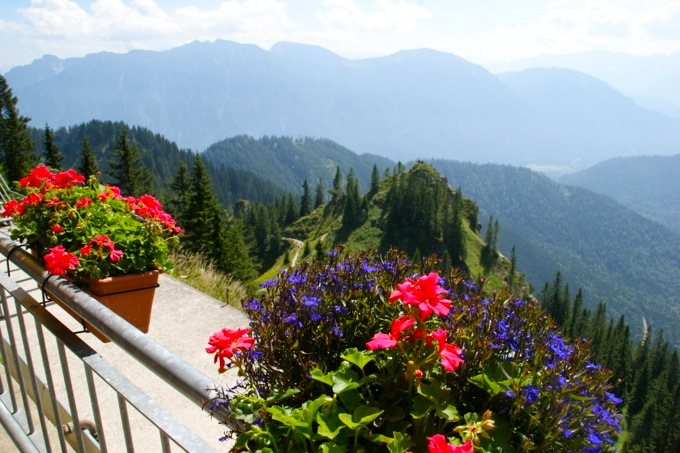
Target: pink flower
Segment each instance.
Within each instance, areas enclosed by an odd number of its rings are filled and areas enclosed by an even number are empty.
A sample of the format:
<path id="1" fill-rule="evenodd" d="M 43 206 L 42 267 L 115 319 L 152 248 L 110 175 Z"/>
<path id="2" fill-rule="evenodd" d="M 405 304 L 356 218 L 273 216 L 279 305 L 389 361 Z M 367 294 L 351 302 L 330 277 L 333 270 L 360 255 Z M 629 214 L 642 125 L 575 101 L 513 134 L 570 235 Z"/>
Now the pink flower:
<path id="1" fill-rule="evenodd" d="M 80 248 L 80 253 L 82 256 L 86 256 L 90 255 L 92 248 L 93 247 L 89 244 Z"/>
<path id="2" fill-rule="evenodd" d="M 44 256 L 45 266 L 48 271 L 53 274 L 62 276 L 65 275 L 68 269 L 73 269 L 80 263 L 77 257 L 71 253 L 66 251 L 63 246 L 57 246 L 50 249 L 50 253 Z"/>
<path id="3" fill-rule="evenodd" d="M 233 329 L 223 328 L 222 330 L 215 333 L 209 338 L 208 342 L 210 346 L 206 348 L 206 352 L 210 354 L 215 353 L 214 362 L 219 361 L 219 372 L 225 372 L 225 357 L 229 359 L 239 350 L 243 350 L 250 349 L 254 343 L 254 339 L 248 335 L 251 331 L 247 329 Z"/>
<path id="4" fill-rule="evenodd" d="M 373 350 L 387 348 L 392 348 L 396 345 L 400 338 L 400 334 L 415 324 L 415 320 L 409 316 L 406 315 L 393 321 L 390 330 L 390 334 L 380 333 L 375 334 L 372 340 L 366 343 L 366 347 L 370 350 Z"/>
<path id="5" fill-rule="evenodd" d="M 461 357 L 462 352 L 461 348 L 456 345 L 446 343 L 446 331 L 442 329 L 438 329 L 437 331 L 432 332 L 432 337 L 438 342 L 438 351 L 441 357 L 442 363 L 446 371 L 451 372 L 457 370 L 464 361 Z"/>
<path id="6" fill-rule="evenodd" d="M 121 250 L 110 249 L 109 259 L 113 262 L 117 262 L 120 261 L 120 260 L 124 254 L 125 253 Z"/>
<path id="7" fill-rule="evenodd" d="M 421 312 L 421 319 L 423 320 L 432 313 L 442 316 L 448 315 L 451 305 L 451 301 L 440 296 L 448 292 L 438 284 L 439 280 L 439 276 L 435 271 L 425 276 L 421 276 L 417 281 L 407 278 L 404 283 L 397 285 L 397 290 L 392 291 L 389 299 L 390 303 L 402 298 L 403 303 L 410 305 L 417 305 Z"/>
<path id="8" fill-rule="evenodd" d="M 436 435 L 429 437 L 428 450 L 429 453 L 474 453 L 474 448 L 471 441 L 469 439 L 464 445 L 458 446 L 453 444 L 449 444 L 445 436 L 441 434 L 436 434 Z"/>

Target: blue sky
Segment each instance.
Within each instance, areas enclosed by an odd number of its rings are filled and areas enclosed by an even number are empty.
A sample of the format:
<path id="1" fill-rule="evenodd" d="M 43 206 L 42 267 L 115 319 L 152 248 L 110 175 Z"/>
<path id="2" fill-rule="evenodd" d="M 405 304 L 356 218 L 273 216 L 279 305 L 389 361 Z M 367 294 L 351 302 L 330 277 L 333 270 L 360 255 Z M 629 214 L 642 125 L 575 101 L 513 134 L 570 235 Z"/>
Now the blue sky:
<path id="1" fill-rule="evenodd" d="M 608 50 L 643 55 L 680 51 L 680 0 L 589 0 L 575 1 L 553 0 L 214 0 L 195 1 L 183 0 L 1 0 L 0 9 L 0 71 L 4 72 L 15 66 L 27 64 L 45 54 L 52 54 L 62 58 L 81 56 L 100 51 L 124 52 L 134 49 L 164 50 L 196 40 L 208 41 L 223 39 L 256 44 L 266 49 L 278 41 L 291 41 L 319 45 L 349 58 L 384 55 L 404 49 L 427 47 L 453 53 L 479 64 L 525 58 L 543 54 L 563 54 L 589 50 Z"/>

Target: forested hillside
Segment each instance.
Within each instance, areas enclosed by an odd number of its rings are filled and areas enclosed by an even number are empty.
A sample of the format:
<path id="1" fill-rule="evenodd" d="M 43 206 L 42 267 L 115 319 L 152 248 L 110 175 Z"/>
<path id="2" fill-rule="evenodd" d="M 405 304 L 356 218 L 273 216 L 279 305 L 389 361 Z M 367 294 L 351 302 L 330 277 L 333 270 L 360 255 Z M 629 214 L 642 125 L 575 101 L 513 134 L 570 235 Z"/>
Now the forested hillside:
<path id="1" fill-rule="evenodd" d="M 353 169 L 362 191 L 367 191 L 373 166 L 376 165 L 381 172 L 393 166 L 393 162 L 383 157 L 372 155 L 359 155 L 330 140 L 305 137 L 298 138 L 266 136 L 258 139 L 250 136 L 238 136 L 222 140 L 208 147 L 202 155 L 207 162 L 211 162 L 217 167 L 223 166 L 251 172 L 285 190 L 294 193 L 301 193 L 304 180 L 315 187 L 320 179 L 326 188 L 330 187 L 338 167 L 344 172 Z"/>
<path id="2" fill-rule="evenodd" d="M 623 157 L 607 160 L 577 173 L 565 175 L 560 178 L 560 182 L 588 189 L 594 192 L 608 196 L 629 208 L 645 216 L 666 226 L 680 235 L 680 166 L 680 154 L 672 156 L 645 156 Z"/>
<path id="3" fill-rule="evenodd" d="M 579 188 L 563 186 L 542 175 L 527 169 L 498 165 L 479 165 L 450 161 L 436 160 L 431 163 L 447 177 L 454 187 L 461 187 L 464 195 L 473 199 L 479 204 L 481 220 L 491 216 L 500 222 L 499 248 L 507 254 L 514 245 L 517 255 L 517 267 L 527 274 L 528 281 L 538 288 L 559 270 L 572 289 L 582 288 L 586 305 L 592 306 L 598 301 L 605 301 L 613 318 L 625 314 L 632 326 L 634 338 L 642 334 L 642 317 L 656 329 L 664 331 L 672 344 L 678 345 L 680 337 L 675 327 L 680 320 L 680 242 L 674 233 L 660 225 L 630 211 L 608 198 Z"/>
<path id="4" fill-rule="evenodd" d="M 151 181 L 152 190 L 159 195 L 168 194 L 170 182 L 178 170 L 180 162 L 190 167 L 196 155 L 189 150 L 180 149 L 177 145 L 164 137 L 147 129 L 118 122 L 92 120 L 86 123 L 66 128 L 62 127 L 52 131 L 54 143 L 64 156 L 62 164 L 64 168 L 78 167 L 81 163 L 85 137 L 101 172 L 104 181 L 110 180 L 110 164 L 112 156 L 122 132 L 125 131 L 130 142 L 138 151 L 143 165 L 152 176 Z M 271 203 L 285 192 L 266 179 L 257 176 L 252 172 L 207 162 L 206 169 L 213 181 L 215 191 L 220 202 L 226 207 L 241 199 L 257 202 Z M 35 153 L 41 156 L 45 154 L 45 129 L 32 128 L 32 135 Z"/>

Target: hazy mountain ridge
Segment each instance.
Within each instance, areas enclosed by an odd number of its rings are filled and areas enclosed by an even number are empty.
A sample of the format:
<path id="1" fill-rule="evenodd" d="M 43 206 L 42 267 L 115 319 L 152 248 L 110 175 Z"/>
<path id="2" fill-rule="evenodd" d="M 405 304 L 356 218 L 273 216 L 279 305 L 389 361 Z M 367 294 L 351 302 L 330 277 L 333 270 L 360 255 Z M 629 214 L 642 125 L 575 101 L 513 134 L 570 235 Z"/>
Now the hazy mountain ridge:
<path id="1" fill-rule="evenodd" d="M 545 176 L 527 169 L 495 164 L 479 165 L 452 161 L 432 160 L 432 164 L 449 179 L 451 185 L 462 188 L 463 195 L 476 201 L 480 209 L 480 218 L 483 222 L 490 215 L 500 223 L 500 249 L 507 255 L 512 247 L 516 247 L 518 269 L 526 273 L 527 280 L 538 288 L 560 271 L 574 292 L 579 288 L 584 289 L 584 297 L 591 303 L 605 301 L 613 318 L 624 313 L 636 336 L 642 332 L 642 316 L 656 329 L 662 329 L 673 344 L 680 342 L 675 326 L 680 318 L 680 239 L 672 231 L 631 211 L 608 197 L 580 188 L 561 185 Z"/>
<path id="2" fill-rule="evenodd" d="M 680 117 L 680 53 L 639 56 L 619 52 L 601 51 L 588 51 L 562 55 L 553 55 L 547 54 L 520 60 L 501 63 L 490 63 L 489 66 L 496 72 L 518 71 L 537 67 L 566 68 L 585 73 L 602 80 L 646 107 L 653 108 L 670 115 Z"/>
<path id="3" fill-rule="evenodd" d="M 580 187 L 608 196 L 629 208 L 663 225 L 680 234 L 680 169 L 680 153 L 672 156 L 637 156 L 616 158 L 599 163 L 585 170 L 560 177 L 559 182 Z"/>
<path id="4" fill-rule="evenodd" d="M 585 110 L 597 111 L 598 103 L 578 91 L 563 95 L 558 90 L 551 93 L 562 107 L 568 133 L 557 129 L 552 113 L 556 106 L 541 104 L 516 91 L 482 67 L 451 54 L 425 49 L 403 51 L 384 57 L 351 61 L 319 47 L 280 42 L 268 52 L 255 46 L 219 41 L 212 43 L 197 42 L 164 52 L 136 51 L 125 54 L 103 53 L 63 60 L 50 56 L 8 72 L 6 76 L 20 101 L 21 112 L 33 118 L 35 126 L 49 123 L 53 128 L 96 119 L 123 121 L 156 130 L 184 147 L 200 150 L 226 137 L 244 134 L 258 137 L 264 135 L 326 137 L 357 152 L 383 155 L 394 160 L 437 157 L 480 162 L 497 162 L 518 165 L 586 165 L 615 156 L 636 153 L 671 153 L 680 138 L 680 120 L 664 117 L 631 103 L 623 110 L 612 109 L 599 113 L 610 120 L 591 123 L 579 115 L 584 109 L 569 110 L 569 100 L 577 97 L 586 101 Z M 619 127 L 630 117 L 638 119 L 639 128 Z"/>

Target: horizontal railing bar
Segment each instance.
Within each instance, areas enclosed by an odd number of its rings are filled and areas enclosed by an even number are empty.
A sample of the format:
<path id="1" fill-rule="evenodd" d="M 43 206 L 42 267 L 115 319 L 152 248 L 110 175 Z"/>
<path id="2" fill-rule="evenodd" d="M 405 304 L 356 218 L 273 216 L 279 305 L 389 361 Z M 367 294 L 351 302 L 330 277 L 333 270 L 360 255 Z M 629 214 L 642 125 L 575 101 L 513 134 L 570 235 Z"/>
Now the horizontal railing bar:
<path id="1" fill-rule="evenodd" d="M 205 411 L 210 413 L 223 411 L 219 415 L 226 419 L 228 415 L 225 408 L 221 407 L 212 411 L 208 403 L 219 396 L 215 389 L 220 388 L 219 384 L 153 340 L 103 305 L 99 303 L 86 293 L 63 278 L 52 275 L 32 256 L 15 243 L 5 234 L 0 231 L 0 252 L 9 257 L 12 262 L 35 281 L 41 283 L 45 289 L 54 294 L 66 305 L 112 341 L 178 391 Z"/>
<path id="2" fill-rule="evenodd" d="M 49 331 L 58 338 L 60 343 L 76 355 L 96 374 L 117 392 L 121 395 L 141 414 L 169 436 L 177 445 L 186 450 L 190 448 L 197 451 L 208 452 L 215 450 L 206 441 L 180 423 L 168 412 L 160 406 L 151 402 L 149 396 L 141 390 L 86 343 L 65 326 L 37 301 L 11 279 L 0 274 L 0 284 L 34 317 Z"/>

